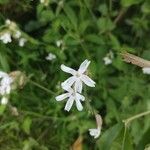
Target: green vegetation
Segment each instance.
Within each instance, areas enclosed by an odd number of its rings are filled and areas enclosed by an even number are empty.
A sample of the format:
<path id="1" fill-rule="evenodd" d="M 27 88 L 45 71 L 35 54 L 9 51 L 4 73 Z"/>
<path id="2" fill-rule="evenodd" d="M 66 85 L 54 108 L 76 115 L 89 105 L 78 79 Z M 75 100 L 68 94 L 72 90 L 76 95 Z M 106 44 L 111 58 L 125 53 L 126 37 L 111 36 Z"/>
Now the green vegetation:
<path id="1" fill-rule="evenodd" d="M 19 83 L 22 87 L 12 91 L 9 97 L 9 103 L 5 106 L 0 104 L 0 150 L 66 150 L 70 149 L 77 139 L 82 136 L 83 140 L 79 145 L 86 150 L 147 150 L 150 145 L 150 76 L 143 73 L 141 68 L 123 62 L 119 54 L 121 52 L 126 51 L 144 58 L 150 60 L 150 0 L 44 0 L 44 2 L 36 0 L 0 0 L 0 37 L 6 33 L 5 38 L 0 40 L 0 70 L 9 73 L 17 70 L 25 74 Z M 86 87 L 83 92 L 86 99 L 83 105 L 83 110 L 79 113 L 74 104 L 70 112 L 64 111 L 65 102 L 57 102 L 54 98 L 64 92 L 60 86 L 63 81 L 69 77 L 60 69 L 60 65 L 64 64 L 73 68 L 77 68 L 86 59 L 92 61 L 88 69 L 88 75 L 97 83 L 95 88 Z M 95 139 L 89 135 L 88 129 L 96 127 L 95 117 L 92 112 L 93 109 L 102 116 L 103 122 L 101 134 L 99 138 Z M 113 62 L 106 66 L 103 60 L 106 56 L 111 58 Z M 51 61 L 46 59 L 49 53 L 54 54 L 54 57 Z M 145 111 L 144 116 L 138 116 Z M 132 118 L 128 121 L 127 118 Z M 127 121 L 124 124 L 123 120 Z M 7 35 L 7 41 L 5 41 Z"/>

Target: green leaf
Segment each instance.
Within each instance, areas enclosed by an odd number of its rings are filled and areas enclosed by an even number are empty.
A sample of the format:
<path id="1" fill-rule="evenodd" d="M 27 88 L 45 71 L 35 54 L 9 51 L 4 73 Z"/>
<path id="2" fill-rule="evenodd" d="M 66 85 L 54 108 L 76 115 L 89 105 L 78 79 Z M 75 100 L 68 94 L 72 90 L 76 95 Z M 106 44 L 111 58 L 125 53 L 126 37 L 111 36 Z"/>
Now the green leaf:
<path id="1" fill-rule="evenodd" d="M 150 127 L 144 134 L 141 140 L 138 144 L 136 148 L 138 150 L 143 150 L 147 144 L 148 145 L 150 142 Z"/>
<path id="2" fill-rule="evenodd" d="M 150 13 L 150 0 L 146 0 L 143 4 L 141 8 L 142 12 L 146 13 Z"/>
<path id="3" fill-rule="evenodd" d="M 124 128 L 123 128 L 118 136 L 113 142 L 111 146 L 111 149 L 109 150 L 134 150 L 133 145 L 133 141 L 131 137 L 130 133 L 128 129 L 126 129 L 126 132 Z"/>
<path id="4" fill-rule="evenodd" d="M 138 4 L 142 1 L 144 0 L 121 0 L 121 2 L 122 6 L 127 7 L 132 6 L 130 5 Z"/>
<path id="5" fill-rule="evenodd" d="M 0 64 L 2 67 L 4 71 L 9 71 L 9 66 L 7 60 L 7 58 L 5 54 L 6 53 L 0 52 Z"/>
<path id="6" fill-rule="evenodd" d="M 30 129 L 32 122 L 31 118 L 30 117 L 26 117 L 22 125 L 22 127 L 23 131 L 27 134 L 30 134 Z"/>
<path id="7" fill-rule="evenodd" d="M 3 115 L 4 112 L 6 108 L 6 105 L 0 105 L 0 116 Z"/>
<path id="8" fill-rule="evenodd" d="M 123 124 L 121 123 L 119 124 L 117 124 L 110 128 L 111 129 L 106 130 L 106 132 L 102 134 L 102 135 L 99 141 L 98 140 L 99 145 L 99 149 L 102 150 L 110 150 L 111 147 L 113 142 L 117 137 L 121 131 L 123 127 Z"/>
<path id="9" fill-rule="evenodd" d="M 10 0 L 0 0 L 0 4 L 7 4 L 9 1 Z"/>
<path id="10" fill-rule="evenodd" d="M 96 44 L 100 44 L 99 45 L 103 42 L 102 41 L 101 37 L 95 34 L 88 34 L 90 35 L 86 35 L 85 38 L 86 41 Z"/>
<path id="11" fill-rule="evenodd" d="M 102 17 L 98 20 L 97 24 L 98 22 L 98 25 L 100 32 L 104 32 L 111 31 L 115 28 L 115 24 L 108 18 L 104 17 Z"/>
<path id="12" fill-rule="evenodd" d="M 67 5 L 65 5 L 64 8 L 64 10 L 67 16 L 71 22 L 75 29 L 77 29 L 77 17 L 73 9 Z"/>

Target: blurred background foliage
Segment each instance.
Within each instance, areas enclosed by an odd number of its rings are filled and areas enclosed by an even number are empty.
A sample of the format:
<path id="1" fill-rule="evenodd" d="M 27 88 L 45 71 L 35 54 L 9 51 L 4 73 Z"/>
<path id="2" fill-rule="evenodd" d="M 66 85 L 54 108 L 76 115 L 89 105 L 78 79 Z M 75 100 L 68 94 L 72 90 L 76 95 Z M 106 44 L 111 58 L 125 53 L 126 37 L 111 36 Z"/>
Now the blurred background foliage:
<path id="1" fill-rule="evenodd" d="M 86 150 L 142 150 L 147 148 L 150 143 L 150 117 L 146 116 L 133 121 L 127 128 L 123 147 L 124 131 L 124 127 L 123 120 L 142 112 L 150 110 L 150 79 L 148 75 L 144 75 L 138 67 L 127 64 L 123 62 L 118 54 L 123 51 L 127 51 L 150 60 L 150 0 L 44 0 L 44 2 L 36 0 L 0 0 L 0 32 L 2 32 L 6 19 L 9 19 L 15 23 L 27 40 L 24 46 L 20 47 L 14 38 L 11 43 L 5 44 L 0 41 L 0 69 L 7 72 L 19 70 L 25 73 L 30 79 L 23 89 L 12 93 L 10 97 L 10 101 L 11 106 L 4 108 L 0 105 L 0 150 L 65 150 L 70 148 L 79 136 L 83 136 L 82 147 Z M 59 103 L 55 101 L 55 96 L 61 93 L 60 83 L 67 77 L 60 69 L 61 64 L 65 64 L 72 67 L 78 67 L 83 60 L 90 59 L 92 62 L 89 69 L 90 75 L 96 82 L 96 88 L 86 88 L 86 94 L 91 106 L 102 116 L 103 122 L 102 135 L 98 140 L 94 140 L 88 133 L 88 129 L 95 126 L 95 122 L 94 117 L 89 110 L 89 104 L 85 102 L 83 112 L 78 112 L 75 107 L 68 113 L 64 111 L 64 103 Z M 111 50 L 114 54 L 114 58 L 112 64 L 105 66 L 103 59 Z M 45 59 L 49 52 L 56 55 L 56 59 L 51 61 Z M 15 106 L 18 110 L 19 116 L 14 116 L 10 107 Z M 44 91 L 40 86 L 46 87 L 50 91 Z M 56 44 L 59 40 L 60 44 Z"/>

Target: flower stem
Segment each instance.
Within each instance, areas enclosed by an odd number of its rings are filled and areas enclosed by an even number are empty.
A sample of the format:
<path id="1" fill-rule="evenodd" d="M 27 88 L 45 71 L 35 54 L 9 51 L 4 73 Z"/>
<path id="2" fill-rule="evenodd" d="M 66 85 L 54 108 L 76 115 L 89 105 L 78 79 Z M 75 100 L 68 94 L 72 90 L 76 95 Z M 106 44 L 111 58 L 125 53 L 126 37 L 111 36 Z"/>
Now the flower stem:
<path id="1" fill-rule="evenodd" d="M 126 137 L 126 133 L 127 129 L 125 125 L 125 127 L 123 137 L 122 145 L 122 149 L 120 150 L 124 150 L 125 142 Z"/>
<path id="2" fill-rule="evenodd" d="M 29 80 L 29 82 L 36 86 L 40 88 L 48 93 L 55 95 L 55 93 L 54 92 L 50 90 L 45 87 L 42 86 L 36 82 L 31 80 Z"/>
<path id="3" fill-rule="evenodd" d="M 127 119 L 123 120 L 123 121 L 125 124 L 126 127 L 127 125 L 128 124 L 134 120 L 139 118 L 150 114 L 150 110 L 148 111 L 146 111 L 138 114 Z"/>

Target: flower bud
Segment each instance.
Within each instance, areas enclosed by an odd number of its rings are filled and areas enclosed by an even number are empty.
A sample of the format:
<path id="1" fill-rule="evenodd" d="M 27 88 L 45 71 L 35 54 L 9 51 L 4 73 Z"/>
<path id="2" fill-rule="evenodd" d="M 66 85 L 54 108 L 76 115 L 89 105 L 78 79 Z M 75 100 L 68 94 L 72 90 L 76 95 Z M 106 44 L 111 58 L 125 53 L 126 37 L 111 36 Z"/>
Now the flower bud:
<path id="1" fill-rule="evenodd" d="M 23 72 L 19 71 L 14 71 L 9 74 L 11 78 L 12 76 L 13 80 L 12 89 L 19 89 L 17 88 L 22 89 L 24 87 L 27 81 L 27 77 L 26 76 Z"/>

